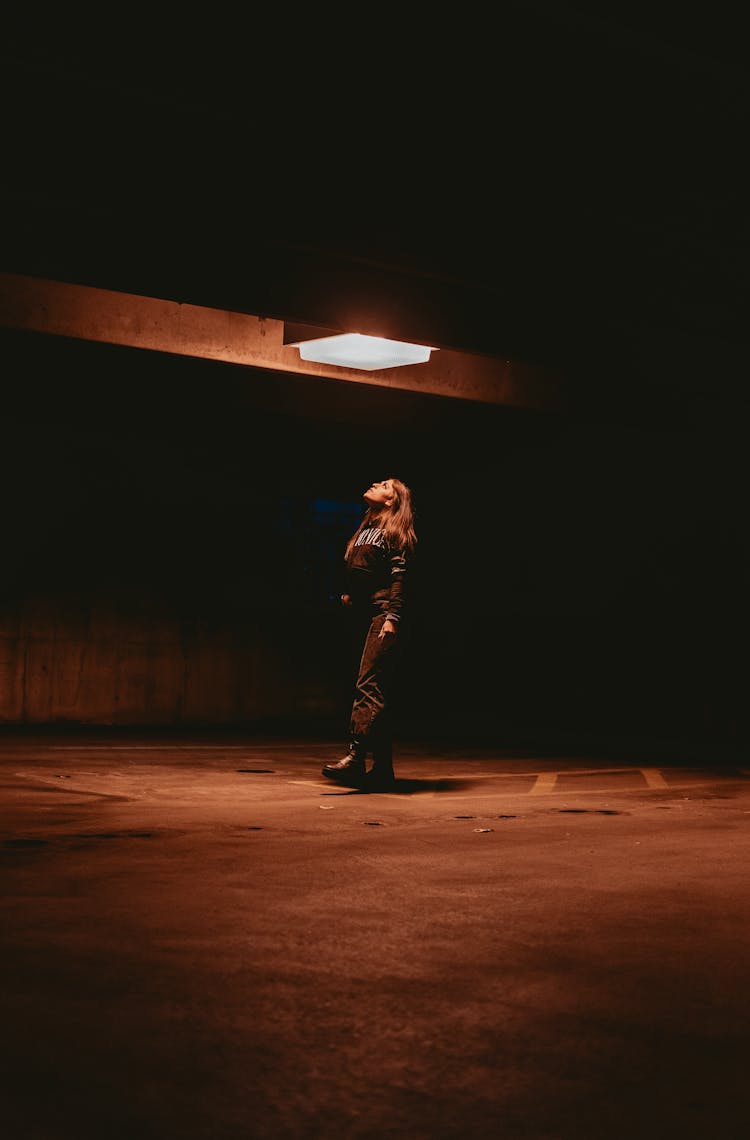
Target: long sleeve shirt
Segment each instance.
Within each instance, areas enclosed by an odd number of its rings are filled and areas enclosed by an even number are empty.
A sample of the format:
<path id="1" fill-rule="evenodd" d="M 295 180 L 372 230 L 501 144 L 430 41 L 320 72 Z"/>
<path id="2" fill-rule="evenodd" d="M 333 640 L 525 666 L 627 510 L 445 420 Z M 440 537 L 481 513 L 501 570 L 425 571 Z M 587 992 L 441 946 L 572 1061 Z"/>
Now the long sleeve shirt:
<path id="1" fill-rule="evenodd" d="M 407 566 L 407 561 L 404 552 L 387 544 L 383 531 L 377 527 L 369 527 L 362 531 L 347 560 L 348 589 L 355 603 L 367 600 L 393 622 L 398 623 L 401 619 L 404 607 L 404 588 Z"/>

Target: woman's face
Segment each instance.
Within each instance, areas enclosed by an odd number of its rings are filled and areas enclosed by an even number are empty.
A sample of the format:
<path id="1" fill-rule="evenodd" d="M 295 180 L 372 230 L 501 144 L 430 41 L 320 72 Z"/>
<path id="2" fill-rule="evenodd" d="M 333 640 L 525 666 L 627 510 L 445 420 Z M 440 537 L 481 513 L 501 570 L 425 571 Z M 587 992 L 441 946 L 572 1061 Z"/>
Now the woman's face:
<path id="1" fill-rule="evenodd" d="M 369 489 L 364 493 L 363 497 L 366 503 L 372 507 L 391 507 L 394 496 L 393 485 L 391 480 L 383 480 L 385 481 L 373 483 Z"/>

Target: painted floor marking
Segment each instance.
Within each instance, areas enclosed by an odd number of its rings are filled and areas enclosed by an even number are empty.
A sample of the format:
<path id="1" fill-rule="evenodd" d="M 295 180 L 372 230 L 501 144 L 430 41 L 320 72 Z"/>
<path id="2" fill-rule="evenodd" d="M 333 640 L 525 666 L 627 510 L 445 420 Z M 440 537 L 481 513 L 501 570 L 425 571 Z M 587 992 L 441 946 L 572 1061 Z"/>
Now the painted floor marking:
<path id="1" fill-rule="evenodd" d="M 450 772 L 448 776 L 432 775 L 428 778 L 464 779 L 471 780 L 506 779 L 525 779 L 534 780 L 546 776 L 581 776 L 592 775 L 625 774 L 642 771 L 640 768 L 630 767 L 619 767 L 615 768 L 605 768 L 563 769 L 552 771 L 539 772 L 534 770 L 528 770 L 512 772 L 482 773 L 470 772 Z"/>
<path id="2" fill-rule="evenodd" d="M 538 775 L 534 784 L 528 794 L 544 794 L 554 791 L 558 773 L 554 772 L 545 772 Z"/>
<path id="3" fill-rule="evenodd" d="M 643 768 L 641 771 L 648 787 L 654 789 L 668 789 L 670 786 L 663 776 L 659 769 L 653 768 Z"/>

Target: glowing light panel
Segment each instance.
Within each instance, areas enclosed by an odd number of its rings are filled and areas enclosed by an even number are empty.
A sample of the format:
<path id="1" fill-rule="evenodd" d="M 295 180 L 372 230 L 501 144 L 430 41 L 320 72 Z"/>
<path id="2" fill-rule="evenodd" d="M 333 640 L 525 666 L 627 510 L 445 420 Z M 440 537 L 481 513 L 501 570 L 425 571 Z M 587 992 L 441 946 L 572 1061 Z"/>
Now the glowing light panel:
<path id="1" fill-rule="evenodd" d="M 360 334 L 353 333 L 320 338 L 310 341 L 296 342 L 301 358 L 308 361 L 370 371 L 428 362 L 432 347 L 391 340 Z"/>

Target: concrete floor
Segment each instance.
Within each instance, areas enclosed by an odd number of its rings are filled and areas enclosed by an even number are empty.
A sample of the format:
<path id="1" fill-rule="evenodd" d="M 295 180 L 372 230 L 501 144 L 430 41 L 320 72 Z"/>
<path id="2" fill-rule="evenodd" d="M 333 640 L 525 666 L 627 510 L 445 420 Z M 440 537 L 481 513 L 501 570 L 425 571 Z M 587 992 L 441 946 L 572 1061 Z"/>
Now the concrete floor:
<path id="1" fill-rule="evenodd" d="M 313 1138 L 427 1140 L 488 1136 L 553 1140 L 745 1136 L 750 1125 L 750 768 L 635 760 L 522 754 L 410 744 L 397 755 L 398 790 L 371 796 L 332 786 L 320 776 L 321 763 L 340 754 L 339 741 L 122 737 L 104 731 L 98 736 L 15 734 L 0 741 L 3 1001 L 0 1117 L 4 1140 Z"/>

